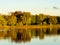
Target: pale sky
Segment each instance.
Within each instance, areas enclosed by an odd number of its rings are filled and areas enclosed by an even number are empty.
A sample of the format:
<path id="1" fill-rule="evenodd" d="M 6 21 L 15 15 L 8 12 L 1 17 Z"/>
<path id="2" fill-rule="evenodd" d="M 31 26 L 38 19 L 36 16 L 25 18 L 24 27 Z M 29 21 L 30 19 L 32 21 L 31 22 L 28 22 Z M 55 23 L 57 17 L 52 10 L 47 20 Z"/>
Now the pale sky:
<path id="1" fill-rule="evenodd" d="M 42 13 L 46 14 L 55 15 L 57 16 L 58 15 L 59 17 L 60 13 L 60 0 L 0 0 L 0 13 L 7 13 L 15 11 L 22 11 L 23 13 L 23 11 L 27 12 L 31 12 L 33 14 L 37 14 Z"/>

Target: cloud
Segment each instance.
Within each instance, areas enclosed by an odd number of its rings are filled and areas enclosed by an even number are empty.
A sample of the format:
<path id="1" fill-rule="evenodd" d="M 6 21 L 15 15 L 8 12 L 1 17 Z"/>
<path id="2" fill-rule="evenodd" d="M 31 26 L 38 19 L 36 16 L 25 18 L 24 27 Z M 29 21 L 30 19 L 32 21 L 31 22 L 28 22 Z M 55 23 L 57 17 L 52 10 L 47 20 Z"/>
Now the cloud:
<path id="1" fill-rule="evenodd" d="M 56 9 L 60 9 L 60 8 L 59 8 L 55 6 L 52 8 Z"/>

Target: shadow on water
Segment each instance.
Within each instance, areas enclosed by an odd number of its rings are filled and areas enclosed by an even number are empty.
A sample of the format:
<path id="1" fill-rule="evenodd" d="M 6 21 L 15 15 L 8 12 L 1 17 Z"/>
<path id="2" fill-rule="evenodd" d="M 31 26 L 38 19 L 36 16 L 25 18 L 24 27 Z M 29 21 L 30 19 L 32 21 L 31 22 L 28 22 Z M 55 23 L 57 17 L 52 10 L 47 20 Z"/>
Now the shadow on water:
<path id="1" fill-rule="evenodd" d="M 56 35 L 60 34 L 60 28 L 41 28 L 29 29 L 7 29 L 3 28 L 1 29 L 0 30 L 0 39 L 6 39 L 10 38 L 12 40 L 10 41 L 19 42 L 30 42 L 32 38 L 37 38 L 37 36 L 40 40 L 45 38 L 43 37 L 46 35 Z"/>

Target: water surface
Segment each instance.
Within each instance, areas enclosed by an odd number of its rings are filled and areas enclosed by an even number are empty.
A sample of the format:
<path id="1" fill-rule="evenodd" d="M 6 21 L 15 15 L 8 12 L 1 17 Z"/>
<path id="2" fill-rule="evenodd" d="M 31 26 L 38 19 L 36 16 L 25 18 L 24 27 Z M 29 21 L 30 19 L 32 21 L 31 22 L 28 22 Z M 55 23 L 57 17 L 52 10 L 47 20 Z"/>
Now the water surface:
<path id="1" fill-rule="evenodd" d="M 44 28 L 40 29 L 42 28 L 38 29 L 15 29 L 9 28 L 11 29 L 6 28 L 2 28 L 1 30 L 0 28 L 0 45 L 60 45 L 60 28 Z"/>

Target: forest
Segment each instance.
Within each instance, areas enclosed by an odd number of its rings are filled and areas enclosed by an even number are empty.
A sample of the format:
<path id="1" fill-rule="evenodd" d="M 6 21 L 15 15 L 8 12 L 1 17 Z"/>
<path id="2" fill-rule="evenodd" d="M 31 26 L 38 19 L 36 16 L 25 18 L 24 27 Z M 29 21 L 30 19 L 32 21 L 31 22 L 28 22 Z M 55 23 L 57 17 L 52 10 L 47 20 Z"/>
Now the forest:
<path id="1" fill-rule="evenodd" d="M 52 16 L 44 14 L 36 14 L 34 15 L 29 12 L 16 11 L 15 12 L 11 12 L 11 13 L 7 15 L 5 14 L 0 14 L 0 26 L 20 26 L 24 25 L 22 26 L 27 25 L 59 25 L 60 23 L 60 17 L 58 16 Z"/>

